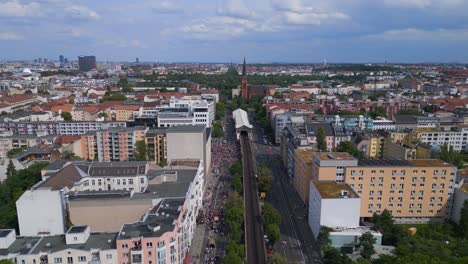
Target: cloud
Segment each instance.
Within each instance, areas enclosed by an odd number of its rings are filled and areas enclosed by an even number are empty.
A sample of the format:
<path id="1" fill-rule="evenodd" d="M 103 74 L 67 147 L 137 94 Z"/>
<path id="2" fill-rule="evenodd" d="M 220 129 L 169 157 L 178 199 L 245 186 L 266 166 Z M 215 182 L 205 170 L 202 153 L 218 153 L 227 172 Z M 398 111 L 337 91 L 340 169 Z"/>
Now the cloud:
<path id="1" fill-rule="evenodd" d="M 85 6 L 73 4 L 74 3 L 68 1 L 44 0 L 37 0 L 29 3 L 12 0 L 13 1 L 0 2 L 0 17 L 15 18 L 24 18 L 26 19 L 47 17 L 56 19 L 57 18 L 67 19 L 74 18 L 72 19 L 95 20 L 100 19 L 100 15 L 96 12 Z"/>
<path id="2" fill-rule="evenodd" d="M 256 16 L 255 12 L 248 8 L 245 3 L 244 0 L 228 0 L 223 8 L 219 8 L 217 11 L 218 14 L 222 16 L 226 16 L 238 18 L 253 18 Z"/>
<path id="3" fill-rule="evenodd" d="M 23 39 L 23 37 L 18 35 L 14 33 L 8 32 L 0 32 L 0 40 L 19 40 Z"/>
<path id="4" fill-rule="evenodd" d="M 16 0 L 11 1 L 1 2 L 0 3 L 0 17 L 35 17 L 43 15 L 43 11 L 38 3 L 34 2 L 28 3 L 21 3 Z"/>
<path id="5" fill-rule="evenodd" d="M 390 40 L 399 41 L 403 40 L 412 41 L 443 41 L 447 42 L 452 41 L 468 41 L 468 28 L 462 29 L 440 29 L 428 30 L 412 28 L 389 30 L 379 34 L 369 35 L 364 38 L 377 39 Z"/>
<path id="6" fill-rule="evenodd" d="M 170 14 L 179 13 L 183 11 L 183 10 L 176 2 L 167 0 L 162 0 L 164 1 L 156 1 L 151 7 L 154 12 L 162 14 Z"/>
<path id="7" fill-rule="evenodd" d="M 291 0 L 287 1 L 277 0 L 271 0 L 271 4 L 274 10 L 279 13 L 282 17 L 284 22 L 288 24 L 303 25 L 320 25 L 325 23 L 334 22 L 340 20 L 346 20 L 351 19 L 349 15 L 342 12 L 331 10 L 325 9 L 320 1 L 313 2 L 318 6 L 312 6 L 308 4 L 304 4 L 302 0 Z"/>
<path id="8" fill-rule="evenodd" d="M 100 19 L 100 15 L 86 6 L 74 5 L 69 6 L 65 7 L 65 12 L 73 18 L 78 19 L 87 19 L 96 20 Z"/>
<path id="9" fill-rule="evenodd" d="M 451 8 L 461 6 L 466 4 L 466 0 L 443 0 L 445 1 L 439 0 L 384 0 L 384 5 L 388 7 L 397 8 L 414 8 L 418 9 L 441 8 Z"/>

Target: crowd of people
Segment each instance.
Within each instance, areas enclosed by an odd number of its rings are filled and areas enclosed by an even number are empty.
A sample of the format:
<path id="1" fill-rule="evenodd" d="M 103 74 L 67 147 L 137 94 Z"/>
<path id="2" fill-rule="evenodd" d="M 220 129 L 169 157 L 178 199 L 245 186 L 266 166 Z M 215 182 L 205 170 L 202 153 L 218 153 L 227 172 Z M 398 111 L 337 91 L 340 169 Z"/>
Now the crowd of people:
<path id="1" fill-rule="evenodd" d="M 224 210 L 227 198 L 231 185 L 231 177 L 229 169 L 235 162 L 241 158 L 240 148 L 236 140 L 234 128 L 232 123 L 228 123 L 224 125 L 225 137 L 221 139 L 212 139 L 212 156 L 211 165 L 213 177 L 209 177 L 205 191 L 204 204 L 204 209 L 201 211 L 197 220 L 199 224 L 204 225 L 209 234 L 205 249 L 205 259 L 204 263 L 210 264 L 219 262 L 221 254 L 215 241 L 226 240 L 226 226 L 224 222 Z"/>

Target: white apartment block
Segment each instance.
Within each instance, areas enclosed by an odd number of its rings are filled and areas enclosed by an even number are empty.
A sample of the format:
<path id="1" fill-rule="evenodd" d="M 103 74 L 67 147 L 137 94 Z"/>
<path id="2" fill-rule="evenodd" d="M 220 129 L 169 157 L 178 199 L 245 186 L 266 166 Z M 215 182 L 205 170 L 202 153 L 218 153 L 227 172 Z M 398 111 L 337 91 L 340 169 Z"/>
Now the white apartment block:
<path id="1" fill-rule="evenodd" d="M 461 127 L 454 131 L 444 131 L 436 129 L 432 129 L 422 132 L 418 132 L 419 140 L 423 143 L 425 143 L 432 146 L 436 146 L 440 147 L 446 145 L 453 148 L 456 151 L 468 150 L 468 127 Z"/>

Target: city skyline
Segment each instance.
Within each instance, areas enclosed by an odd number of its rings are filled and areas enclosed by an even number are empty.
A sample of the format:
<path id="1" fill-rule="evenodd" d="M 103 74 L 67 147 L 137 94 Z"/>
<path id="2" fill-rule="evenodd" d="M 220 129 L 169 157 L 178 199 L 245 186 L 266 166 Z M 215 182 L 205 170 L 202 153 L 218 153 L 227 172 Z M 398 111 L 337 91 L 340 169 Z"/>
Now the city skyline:
<path id="1" fill-rule="evenodd" d="M 435 1 L 431 0 L 384 1 L 355 0 L 344 3 L 340 1 L 262 0 L 251 3 L 243 0 L 207 1 L 192 2 L 183 0 L 173 1 L 137 1 L 130 4 L 125 1 L 113 1 L 111 6 L 108 1 L 55 1 L 47 0 L 29 1 L 8 0 L 0 2 L 0 18 L 3 26 L 0 32 L 0 48 L 5 51 L 0 56 L 0 60 L 25 60 L 39 57 L 57 59 L 59 54 L 74 59 L 83 54 L 92 54 L 97 56 L 98 61 L 134 61 L 137 56 L 141 61 L 178 62 L 239 62 L 244 55 L 251 62 L 319 63 L 326 59 L 330 63 L 387 63 L 468 62 L 468 17 L 463 13 L 468 6 L 468 1 L 458 0 Z"/>

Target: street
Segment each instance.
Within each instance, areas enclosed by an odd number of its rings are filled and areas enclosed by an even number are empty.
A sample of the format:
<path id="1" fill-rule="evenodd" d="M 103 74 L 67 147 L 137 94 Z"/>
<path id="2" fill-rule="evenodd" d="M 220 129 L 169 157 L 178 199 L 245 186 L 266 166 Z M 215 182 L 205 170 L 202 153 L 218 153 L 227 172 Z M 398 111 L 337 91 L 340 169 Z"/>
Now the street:
<path id="1" fill-rule="evenodd" d="M 265 200 L 271 203 L 280 213 L 282 217 L 282 221 L 280 227 L 281 235 L 280 239 L 274 247 L 275 251 L 293 263 L 321 263 L 319 251 L 307 222 L 307 209 L 303 204 L 299 196 L 287 179 L 287 175 L 280 156 L 279 150 L 279 146 L 265 145 L 261 127 L 260 129 L 256 124 L 255 129 L 255 142 L 253 142 L 255 146 L 256 159 L 258 164 L 264 163 L 271 169 L 273 178 L 271 188 Z"/>

